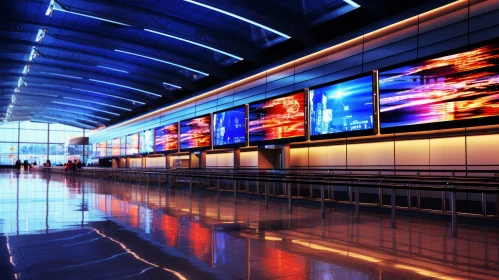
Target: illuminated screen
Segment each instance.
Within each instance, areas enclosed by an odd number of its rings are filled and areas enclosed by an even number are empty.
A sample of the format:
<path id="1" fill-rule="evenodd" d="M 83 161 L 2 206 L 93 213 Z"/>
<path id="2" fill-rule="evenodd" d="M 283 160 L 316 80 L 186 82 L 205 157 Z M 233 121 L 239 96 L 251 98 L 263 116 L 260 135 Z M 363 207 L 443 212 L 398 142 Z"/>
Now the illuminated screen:
<path id="1" fill-rule="evenodd" d="M 178 150 L 178 124 L 176 123 L 170 125 L 159 127 L 155 129 L 155 145 L 156 153 L 173 150 Z"/>
<path id="2" fill-rule="evenodd" d="M 126 155 L 136 155 L 138 154 L 139 142 L 139 134 L 137 133 L 138 134 L 134 134 L 126 136 Z"/>
<path id="3" fill-rule="evenodd" d="M 95 157 L 99 158 L 102 157 L 106 157 L 107 141 L 99 143 L 96 144 L 96 148 Z"/>
<path id="4" fill-rule="evenodd" d="M 499 115 L 499 77 L 498 73 L 499 59 L 499 44 L 475 48 L 471 50 L 418 63 L 379 73 L 380 99 L 380 114 L 381 128 L 389 128 L 428 124 L 433 124 L 451 121 L 463 121 Z"/>
<path id="5" fill-rule="evenodd" d="M 243 107 L 235 108 L 213 114 L 213 146 L 233 145 L 238 144 L 244 145 L 246 141 L 245 114 L 245 110 L 244 105 Z"/>
<path id="6" fill-rule="evenodd" d="M 154 129 L 144 131 L 140 132 L 140 136 L 139 140 L 140 146 L 139 152 L 142 154 L 154 153 Z"/>
<path id="7" fill-rule="evenodd" d="M 293 94 L 260 102 L 253 103 L 249 105 L 249 138 L 250 142 L 258 142 L 262 141 L 301 137 L 305 137 L 304 115 L 305 117 L 304 102 L 304 92 Z"/>
<path id="8" fill-rule="evenodd" d="M 180 123 L 180 148 L 185 149 L 205 147 L 210 147 L 211 143 L 210 130 L 211 126 L 210 115 L 200 117 L 196 118 L 182 121 Z"/>
<path id="9" fill-rule="evenodd" d="M 114 138 L 112 141 L 111 156 L 120 156 L 120 138 Z"/>
<path id="10" fill-rule="evenodd" d="M 126 136 L 122 136 L 120 140 L 120 154 L 121 156 L 125 156 L 126 154 Z"/>
<path id="11" fill-rule="evenodd" d="M 105 156 L 110 157 L 112 156 L 112 140 L 108 140 L 107 142 L 106 140 L 107 145 L 106 152 L 106 154 L 104 154 Z"/>
<path id="12" fill-rule="evenodd" d="M 310 136 L 325 135 L 339 133 L 347 133 L 355 131 L 368 130 L 372 130 L 374 126 L 373 119 L 373 100 L 372 75 L 360 78 L 325 86 L 310 90 L 310 123 L 311 127 Z"/>

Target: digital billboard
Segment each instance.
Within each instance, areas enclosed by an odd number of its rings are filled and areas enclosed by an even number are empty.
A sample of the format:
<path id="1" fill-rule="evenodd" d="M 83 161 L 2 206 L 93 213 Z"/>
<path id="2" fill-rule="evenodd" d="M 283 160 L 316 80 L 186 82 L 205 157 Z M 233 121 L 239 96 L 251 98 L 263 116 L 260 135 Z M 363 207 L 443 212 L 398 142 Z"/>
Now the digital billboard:
<path id="1" fill-rule="evenodd" d="M 112 144 L 112 140 L 107 140 L 109 141 L 106 141 L 107 146 L 106 149 L 106 154 L 105 152 L 104 156 L 109 157 L 113 156 L 112 155 L 112 148 L 113 148 Z"/>
<path id="2" fill-rule="evenodd" d="M 97 158 L 106 157 L 107 141 L 103 141 L 105 142 L 97 143 L 96 142 L 95 157 Z"/>
<path id="3" fill-rule="evenodd" d="M 490 117 L 499 116 L 499 66 L 499 44 L 494 44 L 452 54 L 380 72 L 379 76 L 380 98 L 380 124 L 382 133 L 411 131 L 457 127 L 486 124 Z"/>
<path id="4" fill-rule="evenodd" d="M 211 118 L 209 114 L 204 116 L 198 117 L 191 119 L 185 120 L 180 122 L 180 149 L 191 149 L 196 148 L 211 147 L 211 137 L 210 133 L 211 125 Z"/>
<path id="5" fill-rule="evenodd" d="M 133 155 L 137 155 L 139 152 L 139 134 L 137 133 L 135 134 L 127 135 L 126 138 L 126 155 L 128 156 Z"/>
<path id="6" fill-rule="evenodd" d="M 372 75 L 351 79 L 349 80 L 320 86 L 311 88 L 309 92 L 310 108 L 310 133 L 311 139 L 317 139 L 333 137 L 340 137 L 353 136 L 365 134 L 370 134 L 374 133 L 375 121 L 373 117 L 373 94 Z"/>
<path id="7" fill-rule="evenodd" d="M 114 138 L 112 141 L 111 156 L 115 157 L 120 156 L 120 138 Z"/>
<path id="8" fill-rule="evenodd" d="M 140 146 L 139 151 L 140 154 L 145 154 L 154 153 L 154 129 L 144 131 L 140 132 L 139 142 Z"/>
<path id="9" fill-rule="evenodd" d="M 213 114 L 213 146 L 230 146 L 245 145 L 246 141 L 245 111 L 244 105 L 239 107 L 230 109 L 214 113 Z"/>
<path id="10" fill-rule="evenodd" d="M 161 152 L 178 150 L 178 122 L 173 124 L 155 128 L 155 147 L 156 153 L 161 153 Z"/>
<path id="11" fill-rule="evenodd" d="M 305 138 L 305 97 L 304 90 L 300 92 L 286 95 L 287 96 L 278 97 L 249 104 L 249 113 L 248 117 L 249 123 L 249 139 L 250 143 L 255 144 L 268 141 L 289 141 L 293 139 L 297 140 Z"/>
<path id="12" fill-rule="evenodd" d="M 126 154 L 126 136 L 122 136 L 120 139 L 120 156 L 125 156 Z"/>

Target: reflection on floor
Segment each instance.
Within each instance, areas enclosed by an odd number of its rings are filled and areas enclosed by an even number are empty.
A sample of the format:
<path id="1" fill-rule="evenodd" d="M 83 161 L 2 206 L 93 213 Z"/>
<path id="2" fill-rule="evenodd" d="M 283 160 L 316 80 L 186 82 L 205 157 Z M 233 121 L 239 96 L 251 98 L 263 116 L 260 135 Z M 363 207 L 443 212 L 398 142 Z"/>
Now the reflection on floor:
<path id="1" fill-rule="evenodd" d="M 390 217 L 376 214 L 361 213 L 361 223 L 353 223 L 350 211 L 334 209 L 329 212 L 326 219 L 321 219 L 319 209 L 311 206 L 295 206 L 290 216 L 285 205 L 275 201 L 265 211 L 263 201 L 238 198 L 236 206 L 232 197 L 223 196 L 218 200 L 214 193 L 203 191 L 194 192 L 190 198 L 188 191 L 134 185 L 52 174 L 32 173 L 32 174 L 3 171 L 0 175 L 0 279 L 276 279 L 496 279 L 499 275 L 499 228 L 459 225 L 459 238 L 452 240 L 448 223 L 398 217 L 396 229 L 390 229 Z"/>

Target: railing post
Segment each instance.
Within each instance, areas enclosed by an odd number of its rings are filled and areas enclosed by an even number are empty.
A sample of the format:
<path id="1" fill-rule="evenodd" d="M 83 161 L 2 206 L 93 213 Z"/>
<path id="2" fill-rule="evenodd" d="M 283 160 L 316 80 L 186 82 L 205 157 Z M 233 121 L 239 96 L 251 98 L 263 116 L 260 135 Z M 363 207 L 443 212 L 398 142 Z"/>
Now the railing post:
<path id="1" fill-rule="evenodd" d="M 265 210 L 268 210 L 268 202 L 269 190 L 270 190 L 269 186 L 269 182 L 264 182 L 265 190 Z"/>
<path id="2" fill-rule="evenodd" d="M 349 204 L 352 204 L 353 202 L 353 190 L 351 186 L 348 186 L 348 192 L 349 200 Z"/>
<path id="3" fill-rule="evenodd" d="M 456 197 L 456 193 L 455 191 L 451 191 L 450 194 L 451 198 L 450 196 L 452 211 L 452 217 L 451 222 L 452 234 L 452 238 L 456 238 L 457 236 L 457 214 Z"/>
<path id="4" fill-rule="evenodd" d="M 391 191 L 391 228 L 396 228 L 396 189 L 393 188 Z"/>
<path id="5" fill-rule="evenodd" d="M 221 179 L 217 178 L 216 191 L 217 189 L 217 198 L 220 197 L 220 180 Z"/>
<path id="6" fill-rule="evenodd" d="M 383 188 L 379 187 L 381 188 L 378 188 L 378 203 L 381 208 L 383 205 Z M 381 184 L 381 181 L 378 183 Z"/>
<path id="7" fill-rule="evenodd" d="M 410 188 L 409 183 L 407 183 L 407 188 L 408 186 L 407 192 L 407 196 L 408 210 L 411 210 L 412 208 L 412 196 Z"/>
<path id="8" fill-rule="evenodd" d="M 360 209 L 359 192 L 359 187 L 355 187 L 355 222 L 358 223 L 360 222 L 360 214 L 359 207 Z"/>
<path id="9" fill-rule="evenodd" d="M 441 201 L 442 207 L 442 212 L 445 213 L 446 213 L 447 209 L 447 196 L 445 191 L 442 191 L 441 193 L 442 199 L 442 203 Z"/>
<path id="10" fill-rule="evenodd" d="M 232 203 L 236 204 L 237 202 L 237 180 L 233 180 L 233 184 L 234 198 L 234 202 Z"/>
<path id="11" fill-rule="evenodd" d="M 487 216 L 487 195 L 486 193 L 482 193 L 482 213 L 484 218 L 488 217 Z"/>
<path id="12" fill-rule="evenodd" d="M 325 186 L 323 185 L 319 186 L 321 187 L 321 216 L 324 220 L 325 216 L 325 189 L 324 191 Z"/>
<path id="13" fill-rule="evenodd" d="M 291 193 L 292 186 L 291 188 L 291 183 L 284 183 L 287 184 L 288 192 L 288 213 L 291 214 L 292 212 L 292 191 Z"/>

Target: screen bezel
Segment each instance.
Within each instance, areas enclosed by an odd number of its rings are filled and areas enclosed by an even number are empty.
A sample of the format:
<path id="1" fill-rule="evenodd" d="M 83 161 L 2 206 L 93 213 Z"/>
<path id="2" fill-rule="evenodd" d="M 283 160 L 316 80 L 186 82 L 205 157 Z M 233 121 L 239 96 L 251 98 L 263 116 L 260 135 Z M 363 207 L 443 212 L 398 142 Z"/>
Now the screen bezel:
<path id="1" fill-rule="evenodd" d="M 247 128 L 248 132 L 247 134 L 249 146 L 256 146 L 264 144 L 287 144 L 285 143 L 304 141 L 306 140 L 308 133 L 307 113 L 308 111 L 308 97 L 309 93 L 307 88 L 297 90 L 283 94 L 278 95 L 264 99 L 252 102 L 248 104 L 247 116 L 248 122 Z M 297 136 L 281 139 L 260 140 L 256 141 L 251 141 L 250 135 L 249 118 L 249 111 L 252 104 L 255 104 L 269 101 L 270 100 L 276 99 L 296 94 L 301 92 L 304 96 L 304 121 L 303 119 L 304 127 L 304 136 Z"/>
<path id="2" fill-rule="evenodd" d="M 315 140 L 334 139 L 341 138 L 354 137 L 367 136 L 376 134 L 378 123 L 377 117 L 376 98 L 377 94 L 376 84 L 374 80 L 374 75 L 373 71 L 368 73 L 364 73 L 352 76 L 329 82 L 314 86 L 309 88 L 309 97 L 308 95 L 309 103 L 308 117 L 309 119 L 309 127 L 310 139 L 311 141 Z M 373 117 L 373 128 L 362 130 L 344 132 L 323 134 L 319 135 L 312 135 L 311 131 L 311 106 L 310 91 L 327 86 L 338 84 L 362 78 L 371 76 L 371 90 L 372 104 L 371 108 Z"/>
<path id="3" fill-rule="evenodd" d="M 184 151 L 195 151 L 211 149 L 212 143 L 212 118 L 211 113 L 207 114 L 206 114 L 186 119 L 179 121 L 178 123 L 179 139 L 178 137 L 179 147 L 179 151 L 183 152 Z M 191 120 L 199 118 L 203 118 L 204 117 L 208 117 L 210 120 L 210 126 L 209 124 L 210 132 L 210 141 L 208 146 L 197 147 L 185 148 L 181 148 L 181 139 L 180 141 L 181 135 L 181 130 L 180 132 L 182 122 Z"/>
<path id="4" fill-rule="evenodd" d="M 479 126 L 493 125 L 499 123 L 499 116 L 493 116 L 469 119 L 462 120 L 446 121 L 439 122 L 418 124 L 383 128 L 382 127 L 381 109 L 379 109 L 379 118 L 380 134 L 386 134 L 401 133 L 449 129 Z M 445 51 L 415 59 L 387 67 L 380 68 L 378 71 L 379 74 L 378 79 L 378 84 L 381 76 L 382 72 L 388 71 L 402 67 L 411 65 L 429 60 L 472 50 L 476 48 L 483 47 L 494 44 L 499 44 L 499 39 L 494 39 Z M 379 100 L 381 100 L 381 88 L 378 95 Z"/>
<path id="5" fill-rule="evenodd" d="M 154 128 L 154 148 L 155 154 L 166 154 L 179 151 L 180 144 L 179 135 L 180 131 L 179 126 L 179 122 L 175 122 L 170 124 L 161 126 Z M 172 126 L 172 125 L 176 125 L 177 127 L 177 148 L 175 149 L 171 149 L 158 152 L 156 148 L 156 129 L 165 127 Z"/>
<path id="6" fill-rule="evenodd" d="M 249 137 L 248 132 L 248 126 L 247 122 L 248 116 L 248 111 L 246 108 L 246 104 L 245 104 L 227 109 L 217 111 L 212 113 L 211 128 L 212 139 L 211 140 L 213 148 L 213 149 L 226 148 L 231 148 L 247 146 L 248 141 Z M 221 145 L 215 145 L 213 134 L 214 132 L 214 124 L 213 120 L 215 114 L 221 113 L 233 110 L 239 109 L 241 108 L 245 109 L 244 110 L 244 114 L 245 136 L 245 141 L 242 143 L 225 144 Z"/>

